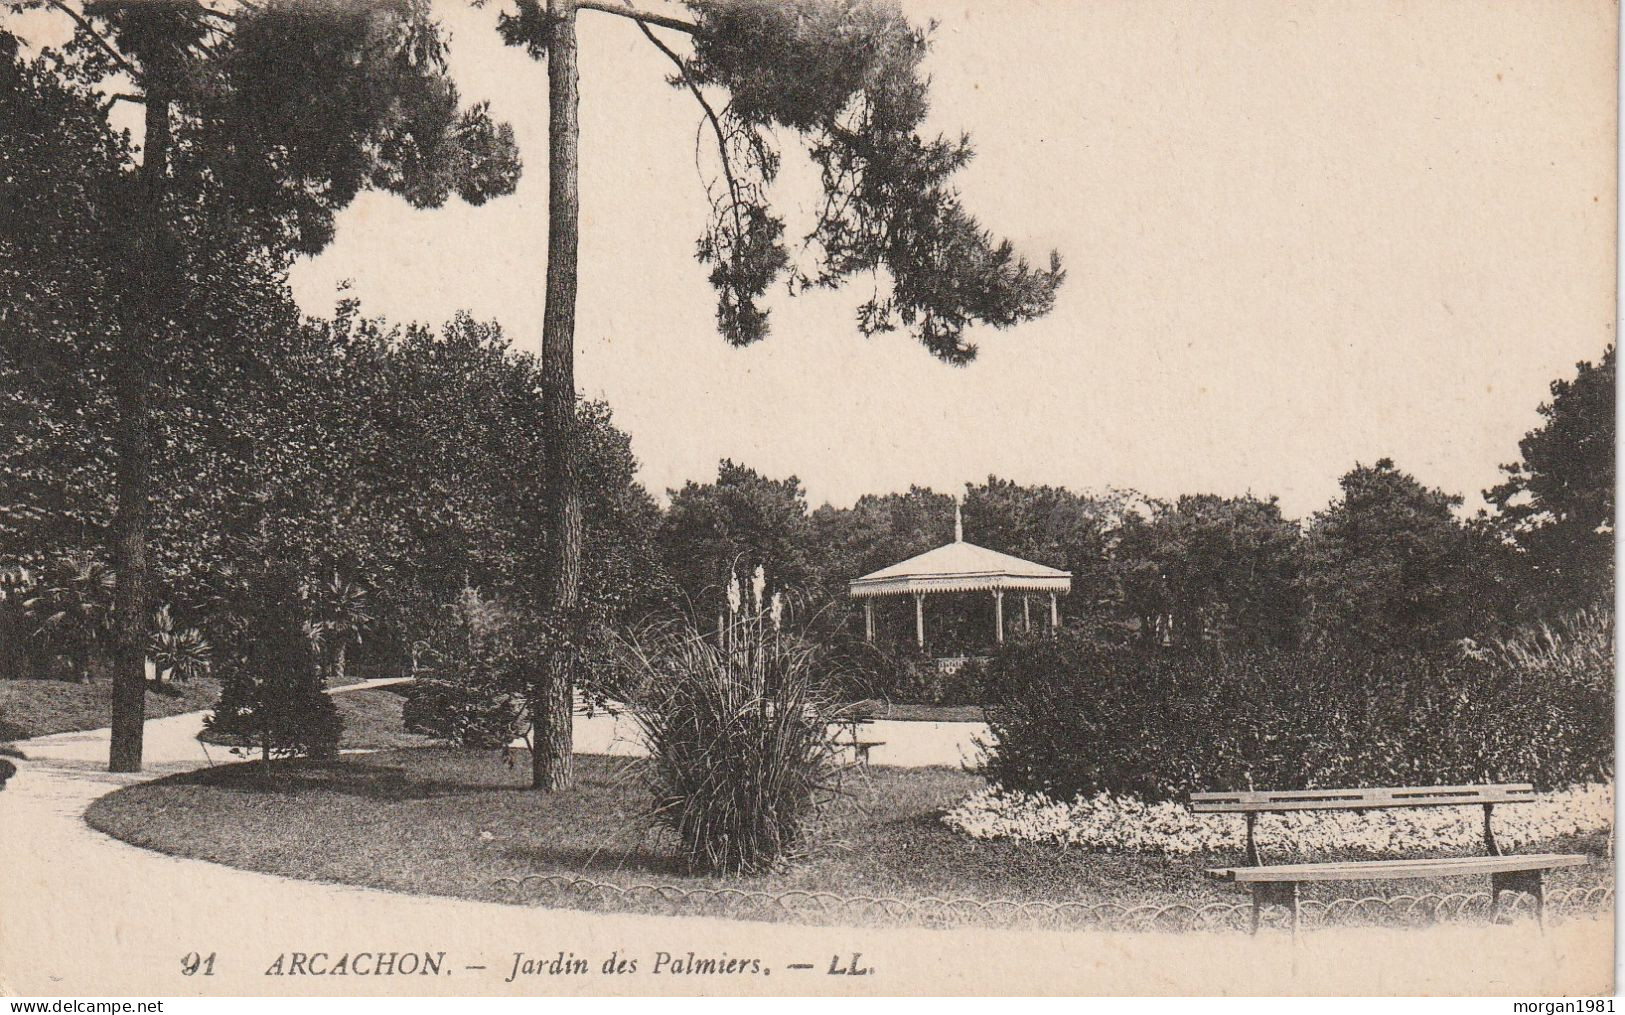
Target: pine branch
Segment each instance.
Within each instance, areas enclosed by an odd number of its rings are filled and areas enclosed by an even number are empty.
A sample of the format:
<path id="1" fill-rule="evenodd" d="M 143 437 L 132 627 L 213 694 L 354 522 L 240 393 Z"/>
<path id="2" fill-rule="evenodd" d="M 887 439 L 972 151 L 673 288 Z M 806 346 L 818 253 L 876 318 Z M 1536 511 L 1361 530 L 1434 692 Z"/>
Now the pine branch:
<path id="1" fill-rule="evenodd" d="M 142 76 L 135 66 L 117 52 L 107 40 L 93 28 L 87 19 L 62 0 L 49 0 L 51 5 L 67 15 L 83 30 L 89 35 L 112 61 L 134 79 L 138 84 L 142 83 Z"/>
<path id="2" fill-rule="evenodd" d="M 678 69 L 686 85 L 701 106 L 714 131 L 718 144 L 720 160 L 729 191 L 737 236 L 742 243 L 744 235 L 744 228 L 739 209 L 743 202 L 729 156 L 726 135 L 715 110 L 704 96 L 681 57 L 657 37 L 645 23 L 638 21 L 638 28 L 652 44 L 669 58 Z"/>
<path id="3" fill-rule="evenodd" d="M 145 95 L 130 93 L 119 93 L 111 96 L 103 103 L 102 108 L 103 115 L 110 111 L 114 105 L 121 101 L 125 101 L 137 104 L 143 104 L 146 100 Z"/>
<path id="4" fill-rule="evenodd" d="M 636 21 L 640 26 L 655 25 L 693 35 L 699 30 L 697 25 L 670 16 L 639 10 L 630 4 L 618 5 L 606 0 L 577 0 L 577 8 L 611 14 Z"/>

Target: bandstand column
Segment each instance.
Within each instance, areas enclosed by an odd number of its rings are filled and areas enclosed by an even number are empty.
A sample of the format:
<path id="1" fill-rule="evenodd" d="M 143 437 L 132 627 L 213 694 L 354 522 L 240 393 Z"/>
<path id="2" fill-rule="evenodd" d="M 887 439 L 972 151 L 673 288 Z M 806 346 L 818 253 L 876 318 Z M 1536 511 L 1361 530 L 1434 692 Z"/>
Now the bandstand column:
<path id="1" fill-rule="evenodd" d="M 1030 595 L 1023 593 L 1022 597 L 1023 617 L 1023 627 L 1024 633 L 1031 633 L 1030 602 Z"/>
<path id="2" fill-rule="evenodd" d="M 996 611 L 996 637 L 999 644 L 1004 643 L 1004 618 L 1002 606 L 1003 594 L 1003 589 L 994 589 L 993 593 Z"/>
<path id="3" fill-rule="evenodd" d="M 916 609 L 916 621 L 917 643 L 923 649 L 925 645 L 925 631 L 923 613 L 924 594 L 918 592 L 914 594 Z"/>
<path id="4" fill-rule="evenodd" d="M 873 599 L 869 598 L 864 600 L 865 629 L 866 641 L 873 642 L 875 632 Z"/>
<path id="5" fill-rule="evenodd" d="M 1050 595 L 1050 630 L 1053 635 L 1058 629 L 1059 624 L 1058 617 L 1057 595 L 1053 591 Z"/>

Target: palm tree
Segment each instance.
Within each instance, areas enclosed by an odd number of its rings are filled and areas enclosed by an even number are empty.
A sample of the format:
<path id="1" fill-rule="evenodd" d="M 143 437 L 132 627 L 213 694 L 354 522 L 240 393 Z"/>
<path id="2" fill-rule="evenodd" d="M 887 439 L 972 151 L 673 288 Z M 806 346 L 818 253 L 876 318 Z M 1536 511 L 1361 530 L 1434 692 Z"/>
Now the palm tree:
<path id="1" fill-rule="evenodd" d="M 148 649 L 157 682 L 162 683 L 166 674 L 171 680 L 185 682 L 208 672 L 212 653 L 212 646 L 197 628 L 177 628 L 169 605 L 165 604 L 155 611 L 153 632 Z"/>
<path id="2" fill-rule="evenodd" d="M 38 636 L 64 646 L 73 659 L 78 681 L 88 683 L 91 656 L 111 632 L 116 582 L 114 570 L 88 550 L 71 550 L 61 555 L 48 567 L 42 590 L 24 602 L 24 609 L 34 619 Z"/>
<path id="3" fill-rule="evenodd" d="M 370 628 L 376 618 L 369 604 L 365 589 L 353 583 L 343 581 L 336 573 L 323 594 L 319 620 L 322 640 L 331 653 L 328 672 L 330 682 L 344 680 L 347 649 L 352 644 L 359 644 L 365 631 Z"/>

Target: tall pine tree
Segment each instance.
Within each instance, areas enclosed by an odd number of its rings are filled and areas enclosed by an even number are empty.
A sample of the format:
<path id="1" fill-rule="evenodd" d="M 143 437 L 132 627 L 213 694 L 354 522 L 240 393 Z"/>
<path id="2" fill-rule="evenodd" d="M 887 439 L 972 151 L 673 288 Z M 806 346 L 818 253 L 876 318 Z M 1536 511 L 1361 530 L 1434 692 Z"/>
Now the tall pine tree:
<path id="1" fill-rule="evenodd" d="M 676 70 L 671 83 L 693 95 L 714 143 L 716 178 L 706 183 L 712 214 L 696 249 L 717 294 L 717 329 L 731 345 L 751 344 L 768 334 L 769 313 L 760 303 L 774 281 L 785 280 L 793 291 L 836 287 L 856 275 L 884 276 L 858 310 L 858 325 L 866 334 L 906 327 L 940 359 L 964 365 L 977 353 L 965 334 L 972 325 L 1011 326 L 1049 312 L 1064 275 L 1057 255 L 1037 270 L 965 212 L 951 180 L 974 154 L 968 138 L 923 137 L 929 81 L 922 69 L 929 33 L 910 24 L 892 0 L 685 0 L 680 17 L 609 0 L 519 0 L 499 18 L 504 39 L 546 62 L 549 85 L 549 227 L 542 351 L 546 436 L 552 478 L 544 514 L 551 547 L 543 603 L 565 632 L 579 606 L 583 508 L 576 466 L 573 364 L 579 230 L 578 12 L 630 19 Z M 570 781 L 575 652 L 560 638 L 531 678 L 531 710 L 536 727 L 532 785 L 541 789 L 564 788 Z M 792 258 L 784 221 L 766 196 L 780 167 L 779 136 L 799 138 L 820 175 L 825 201 L 804 238 L 807 264 Z"/>
<path id="2" fill-rule="evenodd" d="M 491 120 L 483 106 L 464 107 L 446 72 L 445 41 L 424 0 L 6 0 L 11 12 L 49 12 L 71 21 L 75 34 L 63 51 L 62 73 L 108 92 L 107 111 L 122 101 L 143 108 L 140 162 L 129 166 L 121 234 L 126 238 L 107 279 L 117 309 L 115 347 L 110 360 L 117 415 L 114 430 L 117 464 L 114 559 L 118 580 L 110 769 L 133 772 L 141 767 L 149 590 L 154 378 L 169 335 L 180 327 L 189 290 L 209 283 L 187 240 L 208 229 L 252 239 L 271 258 L 318 251 L 331 239 L 334 215 L 366 187 L 386 189 L 424 208 L 442 204 L 453 192 L 474 203 L 512 191 L 520 168 L 510 129 Z"/>

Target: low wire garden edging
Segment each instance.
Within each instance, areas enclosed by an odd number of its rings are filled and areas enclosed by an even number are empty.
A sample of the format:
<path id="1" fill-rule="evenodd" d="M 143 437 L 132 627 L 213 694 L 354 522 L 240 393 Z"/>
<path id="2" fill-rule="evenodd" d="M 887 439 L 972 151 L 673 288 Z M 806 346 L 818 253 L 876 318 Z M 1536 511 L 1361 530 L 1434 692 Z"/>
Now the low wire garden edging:
<path id="1" fill-rule="evenodd" d="M 643 883 L 619 885 L 568 875 L 534 874 L 494 878 L 489 884 L 512 903 L 619 912 L 632 902 L 643 908 L 652 903 L 670 915 L 706 916 L 745 920 L 793 920 L 804 923 L 942 927 L 991 926 L 1034 929 L 1081 929 L 1124 931 L 1246 931 L 1251 904 L 1245 900 L 1204 903 L 1128 904 L 927 897 L 912 899 L 887 896 L 843 895 L 829 891 L 793 889 L 779 892 L 734 888 L 695 888 Z M 1485 922 L 1491 909 L 1488 891 L 1302 900 L 1301 926 L 1419 926 L 1447 922 Z M 1547 890 L 1547 919 L 1612 908 L 1615 886 L 1611 883 L 1589 887 L 1555 888 Z M 1533 898 L 1520 892 L 1503 898 L 1502 915 L 1533 915 Z M 1265 915 L 1265 925 L 1285 925 L 1285 910 L 1270 906 Z"/>

